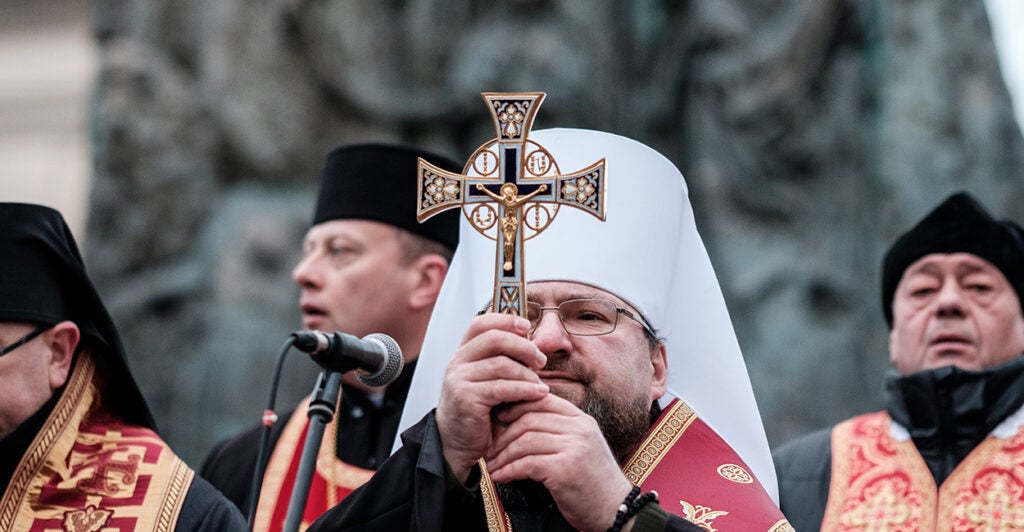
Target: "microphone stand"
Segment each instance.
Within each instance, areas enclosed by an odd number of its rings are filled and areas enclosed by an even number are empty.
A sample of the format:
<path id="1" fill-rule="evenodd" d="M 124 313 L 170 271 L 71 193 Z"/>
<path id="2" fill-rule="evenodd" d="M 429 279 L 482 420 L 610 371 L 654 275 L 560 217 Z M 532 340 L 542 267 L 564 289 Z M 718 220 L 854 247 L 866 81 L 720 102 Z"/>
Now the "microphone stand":
<path id="1" fill-rule="evenodd" d="M 341 373 L 324 369 L 319 376 L 315 385 L 308 411 L 309 423 L 299 466 L 289 505 L 283 532 L 297 532 L 304 512 L 318 453 L 325 427 L 333 419 L 339 394 L 341 379 Z"/>

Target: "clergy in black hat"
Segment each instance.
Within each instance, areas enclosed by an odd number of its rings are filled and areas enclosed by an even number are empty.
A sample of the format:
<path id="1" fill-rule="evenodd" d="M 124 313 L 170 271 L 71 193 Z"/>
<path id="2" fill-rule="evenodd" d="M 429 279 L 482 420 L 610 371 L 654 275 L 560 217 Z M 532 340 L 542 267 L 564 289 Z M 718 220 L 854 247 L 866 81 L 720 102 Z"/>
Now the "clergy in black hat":
<path id="1" fill-rule="evenodd" d="M 993 524 L 978 519 L 1016 515 L 1024 508 L 1020 494 L 1004 497 L 1012 486 L 1024 486 L 1024 408 L 1024 312 L 1021 305 L 1024 282 L 1024 238 L 1017 222 L 996 220 L 972 195 L 954 193 L 895 241 L 884 257 L 881 278 L 883 312 L 889 326 L 889 354 L 893 367 L 885 382 L 886 410 L 849 419 L 825 431 L 816 432 L 781 447 L 775 453 L 782 509 L 796 529 L 836 529 L 868 515 L 883 528 L 912 530 L 989 529 Z"/>
<path id="2" fill-rule="evenodd" d="M 883 310 L 887 323 L 892 327 L 893 312 L 892 305 L 896 288 L 908 267 L 919 259 L 930 254 L 968 253 L 988 261 L 1004 275 L 1020 299 L 1024 285 L 1024 233 L 1017 223 L 1007 220 L 997 220 L 974 198 L 963 191 L 950 196 L 916 225 L 897 239 L 887 252 L 882 264 L 882 300 Z"/>
<path id="3" fill-rule="evenodd" d="M 416 210 L 417 196 L 417 159 L 422 158 L 443 169 L 456 172 L 461 171 L 462 167 L 450 159 L 418 149 L 384 144 L 362 144 L 339 147 L 328 154 L 321 177 L 318 197 L 312 224 L 316 225 L 333 220 L 358 219 L 375 221 L 394 226 L 442 245 L 453 253 L 459 242 L 459 214 L 456 210 L 435 216 L 421 223 L 417 221 Z"/>
<path id="4" fill-rule="evenodd" d="M 176 523 L 179 530 L 245 530 L 241 515 L 231 504 L 183 463 L 159 437 L 144 400 L 130 372 L 118 332 L 88 276 L 73 236 L 58 211 L 37 205 L 0 203 L 0 324 L 0 472 L 0 530 L 19 530 L 61 528 L 68 530 L 83 522 L 132 530 L 150 530 Z"/>
<path id="5" fill-rule="evenodd" d="M 385 144 L 361 144 L 338 147 L 326 156 L 311 227 L 303 240 L 303 258 L 293 271 L 293 278 L 301 292 L 298 304 L 304 329 L 346 333 L 360 337 L 379 332 L 396 339 L 407 365 L 397 380 L 386 387 L 371 388 L 346 375 L 336 418 L 326 429 L 318 468 L 314 475 L 303 522 L 310 522 L 367 479 L 390 453 L 413 371 L 418 357 L 429 318 L 459 239 L 459 210 L 437 215 L 421 224 L 416 220 L 418 165 L 419 157 L 448 171 L 459 172 L 463 167 L 448 158 L 413 147 Z M 272 451 L 261 486 L 253 523 L 255 530 L 279 530 L 286 515 L 308 421 L 306 402 L 277 422 L 271 432 Z M 259 445 L 260 426 L 219 444 L 207 458 L 200 473 L 249 514 L 252 477 Z"/>

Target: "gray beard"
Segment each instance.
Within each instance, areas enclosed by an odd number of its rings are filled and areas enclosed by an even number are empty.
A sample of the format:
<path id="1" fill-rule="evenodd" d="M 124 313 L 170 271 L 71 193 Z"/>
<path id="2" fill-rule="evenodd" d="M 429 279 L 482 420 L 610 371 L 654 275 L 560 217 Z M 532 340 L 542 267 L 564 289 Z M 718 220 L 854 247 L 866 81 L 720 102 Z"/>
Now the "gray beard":
<path id="1" fill-rule="evenodd" d="M 579 408 L 596 420 L 616 460 L 622 464 L 640 444 L 649 430 L 651 421 L 651 404 L 648 398 L 639 396 L 630 398 L 616 396 L 602 397 L 595 393 L 591 388 L 587 387 Z"/>

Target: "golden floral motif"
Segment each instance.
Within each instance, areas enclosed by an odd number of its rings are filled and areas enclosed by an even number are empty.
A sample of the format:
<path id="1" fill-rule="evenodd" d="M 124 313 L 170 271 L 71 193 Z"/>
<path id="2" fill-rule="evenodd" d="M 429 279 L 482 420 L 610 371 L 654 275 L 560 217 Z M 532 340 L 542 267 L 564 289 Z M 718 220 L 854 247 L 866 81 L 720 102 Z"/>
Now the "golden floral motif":
<path id="1" fill-rule="evenodd" d="M 572 200 L 579 204 L 590 204 L 592 205 L 593 201 L 589 201 L 595 193 L 597 189 L 587 176 L 582 176 L 573 181 L 568 181 L 563 184 L 562 193 L 565 198 Z"/>
<path id="2" fill-rule="evenodd" d="M 503 124 L 502 129 L 503 134 L 509 138 L 519 138 L 521 127 L 526 117 L 525 113 L 514 103 L 507 103 L 497 115 L 500 122 Z"/>
<path id="3" fill-rule="evenodd" d="M 844 526 L 854 530 L 875 531 L 904 530 L 900 526 L 908 525 L 913 513 L 910 506 L 904 500 L 902 493 L 906 491 L 905 482 L 898 481 L 893 477 L 889 477 L 878 482 L 865 492 L 865 496 L 861 499 L 843 515 L 841 521 Z M 913 530 L 914 526 L 906 529 Z"/>
<path id="4" fill-rule="evenodd" d="M 957 529 L 979 529 L 999 531 L 1024 530 L 1024 503 L 1022 497 L 1024 490 L 1019 480 L 1008 472 L 995 470 L 982 475 L 973 482 L 972 489 L 961 493 L 958 502 L 954 517 L 958 524 Z"/>
<path id="5" fill-rule="evenodd" d="M 453 180 L 443 178 L 445 177 L 435 175 L 429 182 L 426 187 L 427 199 L 424 203 L 424 207 L 440 204 L 451 201 L 456 201 L 459 199 L 460 189 L 459 184 Z"/>
<path id="6" fill-rule="evenodd" d="M 753 476 L 741 466 L 729 463 L 720 465 L 717 469 L 718 474 L 729 481 L 742 484 L 749 484 L 753 483 Z"/>
<path id="7" fill-rule="evenodd" d="M 695 524 L 699 527 L 708 532 L 718 532 L 713 526 L 711 522 L 715 519 L 729 514 L 727 511 L 715 510 L 705 506 L 691 504 L 685 501 L 680 500 L 679 502 L 682 508 L 682 514 L 685 519 Z"/>

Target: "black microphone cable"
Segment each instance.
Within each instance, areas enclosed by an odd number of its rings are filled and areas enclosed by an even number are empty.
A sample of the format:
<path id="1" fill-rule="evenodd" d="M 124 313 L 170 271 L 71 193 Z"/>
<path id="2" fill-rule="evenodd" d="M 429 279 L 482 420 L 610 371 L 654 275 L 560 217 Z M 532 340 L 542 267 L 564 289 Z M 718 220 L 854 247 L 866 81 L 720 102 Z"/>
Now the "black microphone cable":
<path id="1" fill-rule="evenodd" d="M 276 397 L 283 366 L 287 354 L 295 342 L 295 336 L 291 334 L 284 344 L 277 360 L 272 378 L 268 404 L 262 415 L 262 423 L 263 429 L 261 433 L 258 453 L 250 493 L 248 516 L 248 524 L 251 531 L 253 527 L 255 515 L 262 485 L 262 480 L 269 457 L 268 447 L 272 428 L 278 417 L 275 410 Z"/>

